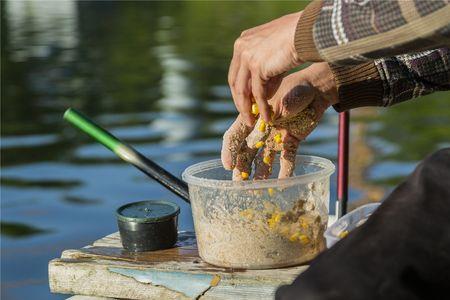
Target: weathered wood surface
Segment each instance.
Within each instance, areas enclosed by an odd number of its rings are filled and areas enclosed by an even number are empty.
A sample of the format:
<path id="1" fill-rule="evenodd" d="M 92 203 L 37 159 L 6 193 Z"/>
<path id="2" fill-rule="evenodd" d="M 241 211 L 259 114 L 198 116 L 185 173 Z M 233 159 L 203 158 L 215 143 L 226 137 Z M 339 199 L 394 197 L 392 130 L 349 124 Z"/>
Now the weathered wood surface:
<path id="1" fill-rule="evenodd" d="M 125 299 L 189 299 L 183 291 L 172 289 L 165 286 L 146 283 L 138 276 L 125 276 L 112 271 L 118 268 L 127 272 L 158 272 L 165 275 L 176 274 L 178 280 L 190 280 L 188 276 L 198 276 L 196 274 L 208 274 L 220 279 L 217 285 L 213 285 L 197 298 L 204 299 L 271 299 L 277 286 L 291 282 L 300 273 L 308 267 L 302 266 L 270 270 L 240 270 L 217 267 L 203 262 L 198 255 L 195 240 L 192 233 L 181 233 L 177 247 L 171 249 L 141 253 L 130 253 L 123 250 L 118 233 L 111 234 L 81 249 L 63 251 L 61 258 L 50 261 L 49 266 L 49 279 L 51 292 L 58 293 Z"/>

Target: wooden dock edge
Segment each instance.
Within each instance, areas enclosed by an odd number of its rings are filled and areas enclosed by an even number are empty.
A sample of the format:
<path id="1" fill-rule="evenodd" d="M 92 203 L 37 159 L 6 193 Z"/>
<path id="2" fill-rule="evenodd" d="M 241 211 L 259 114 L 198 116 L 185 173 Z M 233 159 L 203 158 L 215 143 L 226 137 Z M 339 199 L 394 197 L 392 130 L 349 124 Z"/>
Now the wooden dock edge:
<path id="1" fill-rule="evenodd" d="M 181 293 L 169 289 L 162 286 L 155 286 L 151 284 L 139 282 L 133 278 L 125 276 L 109 271 L 108 267 L 118 267 L 114 264 L 105 264 L 105 262 L 85 261 L 66 259 L 53 259 L 49 264 L 49 279 L 50 289 L 52 293 L 92 296 L 111 298 L 132 299 L 190 299 Z M 231 275 L 229 276 L 222 276 L 220 283 L 216 286 L 209 289 L 202 295 L 198 298 L 205 299 L 272 299 L 276 289 L 282 282 L 271 283 L 263 281 L 260 281 L 256 278 L 247 280 Z M 296 277 L 293 273 L 292 280 Z"/>
<path id="2" fill-rule="evenodd" d="M 275 291 L 279 285 L 291 283 L 297 275 L 307 269 L 308 265 L 268 270 L 234 270 L 217 267 L 207 264 L 200 259 L 196 250 L 195 240 L 179 246 L 180 251 L 175 249 L 163 251 L 157 255 L 144 254 L 137 258 L 123 253 L 119 233 L 112 233 L 81 249 L 71 249 L 63 251 L 61 258 L 52 259 L 49 263 L 49 284 L 51 292 L 55 293 L 75 295 L 82 299 L 189 299 L 186 294 L 196 282 L 191 280 L 201 274 L 200 278 L 214 278 L 213 282 L 208 279 L 206 286 L 202 280 L 203 287 L 196 299 L 272 299 Z M 159 285 L 149 283 L 149 274 L 163 275 L 170 279 L 164 284 L 158 283 Z M 194 235 L 187 232 L 179 235 L 188 237 Z"/>

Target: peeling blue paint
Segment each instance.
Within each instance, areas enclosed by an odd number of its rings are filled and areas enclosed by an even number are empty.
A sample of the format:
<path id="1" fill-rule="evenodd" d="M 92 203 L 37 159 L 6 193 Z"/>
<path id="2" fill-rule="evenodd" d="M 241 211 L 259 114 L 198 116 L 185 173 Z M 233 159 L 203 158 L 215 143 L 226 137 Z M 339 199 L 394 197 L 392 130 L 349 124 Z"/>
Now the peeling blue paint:
<path id="1" fill-rule="evenodd" d="M 208 274 L 194 274 L 181 272 L 165 271 L 158 271 L 149 269 L 139 270 L 123 268 L 112 268 L 108 268 L 109 271 L 133 278 L 139 282 L 166 287 L 168 289 L 182 293 L 188 297 L 192 298 L 196 298 L 203 294 L 206 290 L 210 288 L 213 280 L 215 276 Z"/>

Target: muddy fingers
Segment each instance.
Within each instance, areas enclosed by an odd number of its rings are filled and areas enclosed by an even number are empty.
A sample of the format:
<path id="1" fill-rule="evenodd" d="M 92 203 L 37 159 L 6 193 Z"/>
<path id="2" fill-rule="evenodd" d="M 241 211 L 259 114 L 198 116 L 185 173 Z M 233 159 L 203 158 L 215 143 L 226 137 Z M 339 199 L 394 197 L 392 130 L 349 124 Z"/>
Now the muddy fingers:
<path id="1" fill-rule="evenodd" d="M 254 149 L 250 148 L 244 143 L 241 148 L 236 158 L 236 163 L 235 167 L 233 171 L 233 180 L 239 181 L 242 180 L 246 180 L 250 178 L 252 165 L 254 159 L 258 149 Z"/>
<path id="2" fill-rule="evenodd" d="M 295 168 L 296 155 L 299 143 L 299 140 L 292 136 L 287 134 L 284 140 L 283 145 L 283 149 L 281 150 L 280 161 L 280 169 L 279 173 L 278 178 L 286 178 L 292 176 Z"/>
<path id="3" fill-rule="evenodd" d="M 223 137 L 223 142 L 221 156 L 222 163 L 225 169 L 232 170 L 236 166 L 236 162 L 238 154 L 245 143 L 245 140 L 252 130 L 252 127 L 246 126 L 240 114 L 235 121 L 231 126 L 225 133 Z"/>
<path id="4" fill-rule="evenodd" d="M 276 151 L 272 150 L 271 147 L 266 145 L 257 155 L 256 159 L 255 160 L 255 174 L 254 178 L 257 179 L 268 179 L 272 172 L 272 167 L 273 161 L 275 157 Z"/>
<path id="5" fill-rule="evenodd" d="M 270 126 L 265 123 L 265 121 L 260 118 L 259 118 L 255 126 L 246 139 L 247 145 L 250 148 L 257 149 L 261 148 L 264 144 L 266 139 L 270 132 Z"/>

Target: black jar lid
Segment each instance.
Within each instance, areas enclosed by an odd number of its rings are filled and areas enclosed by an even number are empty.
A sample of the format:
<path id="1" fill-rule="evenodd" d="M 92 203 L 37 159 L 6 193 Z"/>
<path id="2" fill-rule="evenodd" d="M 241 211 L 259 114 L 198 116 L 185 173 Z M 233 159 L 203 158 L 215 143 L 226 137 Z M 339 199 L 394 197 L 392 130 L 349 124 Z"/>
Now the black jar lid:
<path id="1" fill-rule="evenodd" d="M 118 220 L 125 222 L 150 223 L 159 222 L 167 220 L 179 214 L 181 208 L 176 204 L 171 202 L 160 200 L 156 201 L 142 201 L 130 203 L 122 206 L 117 209 L 116 213 Z"/>

